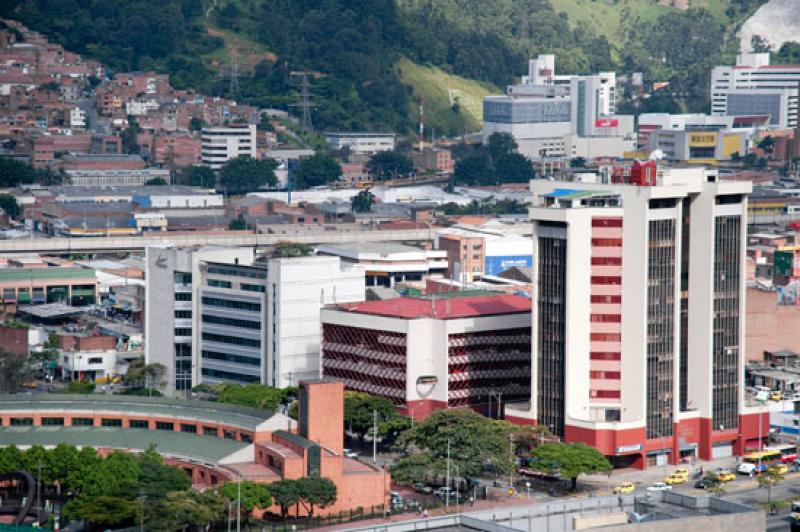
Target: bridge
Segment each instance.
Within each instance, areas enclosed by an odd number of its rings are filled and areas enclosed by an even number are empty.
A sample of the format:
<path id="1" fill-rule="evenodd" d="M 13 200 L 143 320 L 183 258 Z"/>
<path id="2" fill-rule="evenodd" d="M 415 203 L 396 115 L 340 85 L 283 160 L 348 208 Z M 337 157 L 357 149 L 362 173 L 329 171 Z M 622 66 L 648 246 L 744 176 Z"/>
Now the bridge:
<path id="1" fill-rule="evenodd" d="M 403 230 L 373 230 L 353 231 L 315 230 L 286 234 L 261 234 L 238 232 L 200 233 L 196 234 L 186 233 L 172 234 L 168 232 L 148 233 L 138 236 L 78 237 L 70 238 L 64 237 L 0 240 L 0 256 L 11 256 L 23 254 L 47 254 L 100 253 L 142 251 L 149 246 L 159 246 L 172 245 L 176 247 L 223 246 L 264 248 L 283 242 L 310 244 L 340 244 L 370 242 L 431 241 L 435 236 L 434 230 L 429 228 Z"/>

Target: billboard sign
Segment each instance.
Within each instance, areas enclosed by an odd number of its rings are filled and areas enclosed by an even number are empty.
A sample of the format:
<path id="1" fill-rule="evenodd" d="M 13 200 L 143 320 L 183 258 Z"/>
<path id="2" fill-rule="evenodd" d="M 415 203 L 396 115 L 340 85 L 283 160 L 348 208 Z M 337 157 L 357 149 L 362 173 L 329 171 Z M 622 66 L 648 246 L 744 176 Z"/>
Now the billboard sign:
<path id="1" fill-rule="evenodd" d="M 611 128 L 618 127 L 619 123 L 618 119 L 614 118 L 600 118 L 595 120 L 595 124 L 594 124 L 596 128 Z"/>
<path id="2" fill-rule="evenodd" d="M 497 275 L 513 267 L 532 267 L 532 257 L 525 255 L 507 256 L 487 256 L 485 259 L 485 275 Z"/>

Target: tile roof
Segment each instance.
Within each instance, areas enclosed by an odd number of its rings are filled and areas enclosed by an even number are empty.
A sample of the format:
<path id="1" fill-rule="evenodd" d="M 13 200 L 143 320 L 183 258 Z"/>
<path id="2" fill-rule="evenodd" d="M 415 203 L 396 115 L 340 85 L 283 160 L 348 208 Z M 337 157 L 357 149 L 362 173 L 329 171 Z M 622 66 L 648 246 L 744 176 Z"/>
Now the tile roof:
<path id="1" fill-rule="evenodd" d="M 422 298 L 404 297 L 387 300 L 340 305 L 339 308 L 350 312 L 407 319 L 424 318 L 453 319 L 510 314 L 531 312 L 531 299 L 522 296 L 502 294 L 504 295 L 487 295 L 463 297 L 436 298 L 432 299 Z"/>

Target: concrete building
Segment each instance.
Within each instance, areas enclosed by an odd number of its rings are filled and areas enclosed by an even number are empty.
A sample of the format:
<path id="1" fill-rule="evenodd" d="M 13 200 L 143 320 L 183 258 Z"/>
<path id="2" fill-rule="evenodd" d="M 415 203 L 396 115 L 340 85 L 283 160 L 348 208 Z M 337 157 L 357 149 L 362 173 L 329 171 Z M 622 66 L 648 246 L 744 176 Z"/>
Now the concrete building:
<path id="1" fill-rule="evenodd" d="M 363 244 L 327 245 L 321 245 L 316 248 L 317 254 L 336 256 L 341 258 L 343 262 L 361 265 L 365 270 L 365 278 L 366 286 L 377 286 L 394 287 L 395 283 L 406 281 L 419 281 L 429 275 L 445 275 L 448 268 L 447 254 L 446 250 L 427 250 L 407 245 L 390 243 L 361 243 Z"/>
<path id="2" fill-rule="evenodd" d="M 241 156 L 256 157 L 256 125 L 246 125 L 236 126 L 232 125 L 224 127 L 213 127 L 203 128 L 201 133 L 202 151 L 202 163 L 216 170 L 221 168 L 228 160 Z"/>
<path id="3" fill-rule="evenodd" d="M 662 152 L 667 160 L 685 162 L 692 164 L 716 164 L 720 161 L 730 160 L 736 154 L 741 156 L 748 153 L 748 143 L 750 132 L 745 130 L 733 130 L 720 128 L 708 127 L 699 128 L 689 127 L 681 130 L 655 130 L 649 133 L 649 138 L 646 150 L 651 153 L 657 150 Z"/>
<path id="4" fill-rule="evenodd" d="M 59 302 L 69 305 L 79 306 L 97 303 L 97 293 L 98 281 L 94 271 L 82 268 L 65 266 L 53 266 L 38 261 L 33 263 L 10 261 L 8 267 L 0 268 L 0 292 L 4 313 L 14 313 L 19 305 L 34 305 Z"/>
<path id="5" fill-rule="evenodd" d="M 720 182 L 717 172 L 700 168 L 661 168 L 651 179 L 620 182 L 531 181 L 535 200 L 531 212 L 534 240 L 534 297 L 538 304 L 533 325 L 533 381 L 530 402 L 506 408 L 507 419 L 544 424 L 567 442 L 580 441 L 596 447 L 617 466 L 643 467 L 694 456 L 707 459 L 740 454 L 759 445 L 758 415 L 744 405 L 745 243 L 748 182 Z"/>
<path id="6" fill-rule="evenodd" d="M 111 395 L 72 395 L 48 394 L 0 396 L 0 446 L 15 446 L 25 449 L 36 444 L 50 449 L 59 444 L 94 447 L 103 454 L 110 451 L 142 452 L 153 446 L 168 465 L 175 465 L 185 471 L 195 487 L 214 487 L 227 481 L 242 480 L 266 484 L 285 479 L 295 480 L 308 477 L 325 477 L 337 485 L 336 503 L 315 510 L 315 515 L 335 514 L 360 509 L 379 512 L 388 505 L 391 476 L 385 469 L 344 456 L 343 441 L 344 387 L 338 382 L 304 381 L 299 384 L 299 423 L 280 413 L 214 402 Z M 301 505 L 289 509 L 289 516 L 306 516 L 305 508 Z M 279 513 L 281 508 L 274 506 L 257 510 Z"/>
<path id="7" fill-rule="evenodd" d="M 522 85 L 509 86 L 504 96 L 488 96 L 484 98 L 483 117 L 484 124 L 483 137 L 484 143 L 494 132 L 504 132 L 513 135 L 522 154 L 532 159 L 613 156 L 619 156 L 635 148 L 632 116 L 616 115 L 616 76 L 612 71 L 585 76 L 559 76 L 555 74 L 555 59 L 553 55 L 540 55 L 537 59 L 529 61 L 529 75 L 523 76 Z"/>
<path id="8" fill-rule="evenodd" d="M 384 151 L 391 151 L 395 149 L 396 135 L 389 133 L 351 132 L 326 132 L 324 135 L 326 141 L 332 150 L 337 151 L 347 148 L 351 153 L 358 154 L 372 154 Z"/>
<path id="9" fill-rule="evenodd" d="M 159 178 L 164 179 L 168 184 L 170 181 L 170 171 L 166 169 L 150 168 L 143 168 L 141 169 L 122 169 L 100 170 L 67 170 L 69 185 L 91 187 L 128 186 L 144 186 L 146 182 L 152 179 Z"/>
<path id="10" fill-rule="evenodd" d="M 448 278 L 462 282 L 468 283 L 476 278 L 488 275 L 496 275 L 512 267 L 530 267 L 532 263 L 532 243 L 528 226 L 527 234 L 513 234 L 508 227 L 474 226 L 459 224 L 439 231 L 435 242 L 438 248 L 446 250 L 449 264 Z"/>
<path id="11" fill-rule="evenodd" d="M 769 115 L 771 125 L 792 128 L 798 124 L 798 95 L 800 80 L 800 65 L 770 65 L 770 53 L 746 53 L 737 55 L 736 66 L 718 66 L 713 69 L 711 75 L 711 115 Z"/>
<path id="12" fill-rule="evenodd" d="M 202 248 L 196 251 L 149 247 L 147 251 L 147 293 L 164 293 L 164 298 L 147 298 L 145 317 L 148 362 L 159 362 L 167 366 L 167 393 L 171 395 L 191 388 L 193 383 L 226 381 L 242 383 L 254 382 L 280 387 L 296 385 L 301 379 L 320 377 L 319 333 L 320 309 L 325 304 L 358 302 L 365 299 L 364 272 L 362 268 L 341 262 L 338 257 L 298 257 L 255 262 L 253 250 L 244 248 Z"/>
<path id="13" fill-rule="evenodd" d="M 491 408 L 496 416 L 505 401 L 527 398 L 531 391 L 530 342 L 531 302 L 529 298 L 513 295 L 455 293 L 430 299 L 405 297 L 387 300 L 325 307 L 322 312 L 322 363 L 324 376 L 340 379 L 350 389 L 386 397 L 414 419 L 424 418 L 434 409 L 468 406 L 487 412 Z"/>

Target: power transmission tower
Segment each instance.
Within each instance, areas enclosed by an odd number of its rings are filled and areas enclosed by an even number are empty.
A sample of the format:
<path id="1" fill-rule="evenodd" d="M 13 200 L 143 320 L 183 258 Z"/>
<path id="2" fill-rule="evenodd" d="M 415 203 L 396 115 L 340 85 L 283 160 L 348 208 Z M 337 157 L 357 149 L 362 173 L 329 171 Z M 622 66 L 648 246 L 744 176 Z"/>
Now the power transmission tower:
<path id="1" fill-rule="evenodd" d="M 302 108 L 301 130 L 305 132 L 313 131 L 313 125 L 311 117 L 311 108 L 317 106 L 311 102 L 311 94 L 309 88 L 309 82 L 308 78 L 309 72 L 303 71 L 298 72 L 291 72 L 290 76 L 296 76 L 300 77 L 300 102 L 290 105 Z"/>

